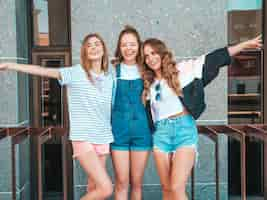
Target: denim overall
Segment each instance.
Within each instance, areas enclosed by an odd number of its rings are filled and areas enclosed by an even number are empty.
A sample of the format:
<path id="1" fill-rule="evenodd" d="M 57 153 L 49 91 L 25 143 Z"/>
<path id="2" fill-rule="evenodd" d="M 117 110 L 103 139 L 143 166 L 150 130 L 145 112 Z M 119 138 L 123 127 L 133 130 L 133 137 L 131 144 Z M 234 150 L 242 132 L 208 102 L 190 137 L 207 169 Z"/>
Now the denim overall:
<path id="1" fill-rule="evenodd" d="M 148 122 L 146 111 L 141 99 L 143 88 L 143 79 L 128 80 L 124 80 L 120 79 L 120 74 L 121 68 L 119 64 L 116 68 L 116 77 L 117 81 L 116 85 L 115 100 L 112 110 L 112 130 L 114 137 L 114 141 L 111 145 L 111 150 L 134 151 L 147 151 L 152 149 L 152 137 Z"/>

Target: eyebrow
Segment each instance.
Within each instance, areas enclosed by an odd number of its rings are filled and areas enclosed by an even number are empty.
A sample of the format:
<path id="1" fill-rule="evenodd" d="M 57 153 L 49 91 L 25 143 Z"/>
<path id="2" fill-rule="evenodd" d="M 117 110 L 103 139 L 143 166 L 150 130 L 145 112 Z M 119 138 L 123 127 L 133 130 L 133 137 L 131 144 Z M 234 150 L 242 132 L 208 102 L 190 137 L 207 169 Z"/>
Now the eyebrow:
<path id="1" fill-rule="evenodd" d="M 100 43 L 101 45 L 101 41 L 95 41 L 94 42 L 90 42 L 86 43 L 89 45 L 93 44 L 97 44 Z"/>
<path id="2" fill-rule="evenodd" d="M 134 44 L 138 42 L 121 42 L 121 44 L 125 44 L 129 43 L 130 44 Z"/>

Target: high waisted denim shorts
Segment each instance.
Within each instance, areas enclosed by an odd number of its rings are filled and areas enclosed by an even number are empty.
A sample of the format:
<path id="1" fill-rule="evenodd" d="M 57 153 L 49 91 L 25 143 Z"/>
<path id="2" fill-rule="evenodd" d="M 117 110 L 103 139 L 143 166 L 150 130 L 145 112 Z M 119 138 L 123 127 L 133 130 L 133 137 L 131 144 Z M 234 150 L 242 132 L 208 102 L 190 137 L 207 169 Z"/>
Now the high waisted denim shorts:
<path id="1" fill-rule="evenodd" d="M 190 147 L 195 148 L 197 154 L 198 135 L 196 123 L 192 116 L 190 115 L 184 115 L 174 118 L 169 118 L 161 120 L 155 123 L 155 127 L 156 129 L 153 135 L 153 149 L 168 153 L 174 152 L 178 149 L 182 147 Z"/>

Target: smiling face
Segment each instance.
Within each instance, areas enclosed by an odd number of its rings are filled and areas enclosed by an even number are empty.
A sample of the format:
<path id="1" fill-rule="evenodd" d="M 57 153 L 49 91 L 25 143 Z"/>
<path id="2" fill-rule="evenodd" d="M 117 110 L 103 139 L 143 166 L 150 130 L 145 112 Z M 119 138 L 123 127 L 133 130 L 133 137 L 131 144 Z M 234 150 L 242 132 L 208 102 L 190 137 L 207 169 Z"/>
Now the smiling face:
<path id="1" fill-rule="evenodd" d="M 147 44 L 144 47 L 143 52 L 144 50 L 145 63 L 149 68 L 155 72 L 157 72 L 161 71 L 161 66 L 162 60 L 160 55 L 153 49 L 151 45 Z"/>
<path id="2" fill-rule="evenodd" d="M 102 58 L 104 54 L 104 47 L 100 39 L 94 36 L 89 38 L 88 39 L 86 43 L 87 47 L 86 45 L 87 50 L 86 48 L 87 56 L 88 60 L 93 61 L 102 60 Z"/>
<path id="3" fill-rule="evenodd" d="M 139 45 L 137 39 L 134 34 L 129 33 L 125 33 L 121 38 L 120 43 L 120 48 L 121 54 L 123 58 L 123 61 L 127 64 L 135 64 L 139 49 Z"/>

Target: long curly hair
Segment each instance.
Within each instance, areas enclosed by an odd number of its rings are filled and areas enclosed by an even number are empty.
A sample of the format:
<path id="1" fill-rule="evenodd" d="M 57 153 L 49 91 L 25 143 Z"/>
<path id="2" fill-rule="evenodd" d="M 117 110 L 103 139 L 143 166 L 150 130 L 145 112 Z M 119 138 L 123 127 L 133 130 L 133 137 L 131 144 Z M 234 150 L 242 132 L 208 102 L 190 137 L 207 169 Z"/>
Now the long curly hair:
<path id="1" fill-rule="evenodd" d="M 182 91 L 179 79 L 178 80 L 179 71 L 176 66 L 176 62 L 173 57 L 173 54 L 168 50 L 166 45 L 165 44 L 165 43 L 158 39 L 154 38 L 150 38 L 150 39 L 145 40 L 142 46 L 142 54 L 144 54 L 143 50 L 146 45 L 148 45 L 154 50 L 157 55 L 158 53 L 161 59 L 161 70 L 162 78 L 167 81 L 168 86 L 174 91 L 177 96 L 182 96 Z M 144 89 L 142 95 L 142 100 L 145 105 L 146 103 L 147 97 L 149 94 L 150 88 L 155 79 L 155 73 L 144 61 L 144 70 L 142 76 L 143 74 L 144 84 Z"/>
<path id="2" fill-rule="evenodd" d="M 110 62 L 115 66 L 120 63 L 123 62 L 123 58 L 120 47 L 121 45 L 121 41 L 122 37 L 126 34 L 131 34 L 135 36 L 137 40 L 138 46 L 138 51 L 136 59 L 136 62 L 139 69 L 139 71 L 142 75 L 143 69 L 143 56 L 141 52 L 141 50 L 142 42 L 139 34 L 137 30 L 133 27 L 129 25 L 126 25 L 122 31 L 121 31 L 119 35 L 117 44 L 114 56 L 115 58 Z"/>
<path id="3" fill-rule="evenodd" d="M 101 36 L 97 33 L 91 33 L 84 37 L 83 41 L 82 42 L 80 54 L 80 59 L 81 65 L 87 74 L 89 80 L 93 83 L 93 81 L 92 77 L 90 73 L 90 71 L 92 68 L 92 64 L 90 60 L 88 58 L 87 51 L 88 45 L 87 43 L 89 38 L 95 37 L 99 39 L 103 47 L 104 54 L 103 55 L 101 65 L 101 70 L 103 70 L 105 74 L 106 73 L 108 72 L 108 65 L 109 61 L 108 56 L 108 51 L 104 41 Z"/>

